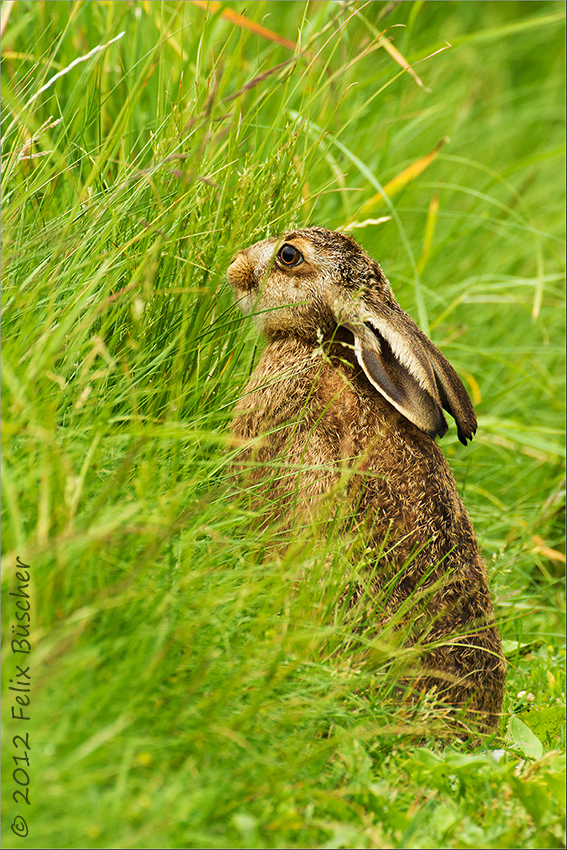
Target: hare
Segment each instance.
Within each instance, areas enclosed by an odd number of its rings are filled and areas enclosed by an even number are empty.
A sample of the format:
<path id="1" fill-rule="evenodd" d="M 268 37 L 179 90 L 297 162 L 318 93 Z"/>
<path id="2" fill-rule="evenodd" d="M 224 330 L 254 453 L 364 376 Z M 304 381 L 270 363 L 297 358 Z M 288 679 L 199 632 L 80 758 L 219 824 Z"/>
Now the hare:
<path id="1" fill-rule="evenodd" d="M 476 415 L 466 391 L 451 365 L 398 304 L 381 268 L 350 236 L 315 226 L 260 241 L 237 253 L 226 274 L 242 313 L 251 314 L 268 343 L 234 412 L 233 434 L 249 467 L 248 482 L 271 518 L 288 517 L 289 526 L 297 522 L 298 507 L 312 513 L 332 492 L 347 467 L 353 472 L 346 490 L 359 523 L 368 529 L 369 545 L 376 548 L 380 568 L 372 582 L 389 587 L 385 615 L 399 609 L 412 594 L 430 589 L 426 610 L 418 616 L 415 631 L 427 637 L 418 683 L 420 690 L 434 690 L 450 705 L 463 710 L 485 731 L 496 730 L 502 704 L 506 667 L 492 606 L 484 563 L 470 522 L 446 460 L 435 440 L 448 430 L 443 408 L 455 419 L 459 439 L 465 446 L 477 429 Z"/>

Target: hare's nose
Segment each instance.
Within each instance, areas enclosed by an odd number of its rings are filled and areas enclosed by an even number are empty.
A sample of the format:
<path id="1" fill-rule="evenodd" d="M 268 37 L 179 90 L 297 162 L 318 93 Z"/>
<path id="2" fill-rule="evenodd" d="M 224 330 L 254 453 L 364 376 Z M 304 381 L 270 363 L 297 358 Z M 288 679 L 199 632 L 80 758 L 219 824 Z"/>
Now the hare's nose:
<path id="1" fill-rule="evenodd" d="M 253 287 L 255 282 L 254 279 L 253 269 L 245 252 L 239 252 L 232 261 L 227 271 L 227 278 L 230 285 L 234 288 L 247 290 Z"/>

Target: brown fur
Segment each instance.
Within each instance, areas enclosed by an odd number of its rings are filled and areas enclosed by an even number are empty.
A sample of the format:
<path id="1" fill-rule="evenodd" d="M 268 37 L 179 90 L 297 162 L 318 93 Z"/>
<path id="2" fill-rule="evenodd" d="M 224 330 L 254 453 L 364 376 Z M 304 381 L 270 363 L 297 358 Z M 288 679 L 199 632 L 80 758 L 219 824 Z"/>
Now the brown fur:
<path id="1" fill-rule="evenodd" d="M 398 574 L 385 611 L 392 613 L 418 588 L 431 590 L 425 614 L 414 625 L 414 640 L 435 644 L 423 655 L 420 688 L 435 688 L 452 706 L 465 707 L 480 728 L 491 730 L 497 726 L 505 679 L 505 663 L 492 608 L 485 569 L 471 524 L 447 463 L 434 438 L 448 429 L 442 407 L 455 416 L 461 441 L 466 443 L 477 428 L 472 404 L 454 370 L 397 303 L 382 270 L 351 238 L 319 227 L 285 233 L 281 239 L 264 240 L 239 253 L 229 268 L 228 279 L 244 312 L 251 312 L 269 342 L 235 410 L 233 433 L 243 447 L 241 459 L 252 461 L 247 484 L 257 489 L 267 518 L 288 517 L 290 526 L 300 514 L 317 515 L 318 506 L 338 484 L 345 467 L 351 471 L 347 491 L 359 524 L 367 526 L 371 544 L 378 548 L 387 540 L 373 583 L 377 591 Z M 301 261 L 289 267 L 279 257 L 283 244 L 300 251 Z"/>

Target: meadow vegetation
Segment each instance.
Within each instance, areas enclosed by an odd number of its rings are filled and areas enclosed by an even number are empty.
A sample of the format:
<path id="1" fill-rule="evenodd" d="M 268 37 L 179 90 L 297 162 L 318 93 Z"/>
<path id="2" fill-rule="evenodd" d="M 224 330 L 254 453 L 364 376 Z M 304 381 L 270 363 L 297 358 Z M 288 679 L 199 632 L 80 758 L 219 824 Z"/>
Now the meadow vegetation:
<path id="1" fill-rule="evenodd" d="M 2 369 L 3 835 L 5 848 L 482 847 L 554 848 L 564 846 L 565 739 L 564 562 L 564 4 L 559 2 L 420 2 L 17 2 L 2 2 Z M 397 650 L 387 640 L 369 639 L 371 662 L 359 663 L 366 628 L 336 612 L 345 581 L 361 567 L 335 536 L 321 540 L 306 531 L 286 549 L 274 545 L 272 530 L 257 531 L 251 508 L 234 497 L 230 413 L 259 354 L 253 324 L 236 310 L 224 273 L 236 249 L 289 227 L 310 224 L 348 230 L 381 263 L 400 301 L 462 375 L 476 407 L 480 426 L 472 445 L 461 447 L 452 426 L 442 442 L 485 555 L 510 670 L 499 736 L 483 742 L 442 738 L 444 712 L 426 700 L 416 708 L 395 698 Z M 31 670 L 29 805 L 14 801 L 14 736 L 23 731 L 12 717 L 9 683 L 23 657 Z M 30 566 L 31 655 L 12 655 L 17 557 Z M 30 835 L 22 839 L 10 829 L 17 815 L 25 815 Z"/>

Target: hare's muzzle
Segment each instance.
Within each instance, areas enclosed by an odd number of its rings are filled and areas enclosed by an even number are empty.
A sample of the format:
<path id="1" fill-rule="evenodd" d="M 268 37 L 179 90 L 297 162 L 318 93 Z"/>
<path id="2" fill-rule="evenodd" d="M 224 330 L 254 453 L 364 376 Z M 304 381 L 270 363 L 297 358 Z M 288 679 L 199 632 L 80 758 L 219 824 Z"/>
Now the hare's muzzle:
<path id="1" fill-rule="evenodd" d="M 227 278 L 229 283 L 237 293 L 242 292 L 247 292 L 251 289 L 256 287 L 256 283 L 254 274 L 254 270 L 245 252 L 241 251 L 236 257 L 230 265 L 227 271 Z"/>
<path id="2" fill-rule="evenodd" d="M 258 288 L 253 267 L 247 255 L 246 251 L 240 251 L 231 263 L 227 271 L 227 279 L 234 291 L 235 295 L 235 300 L 242 313 L 247 314 L 251 312 Z"/>

